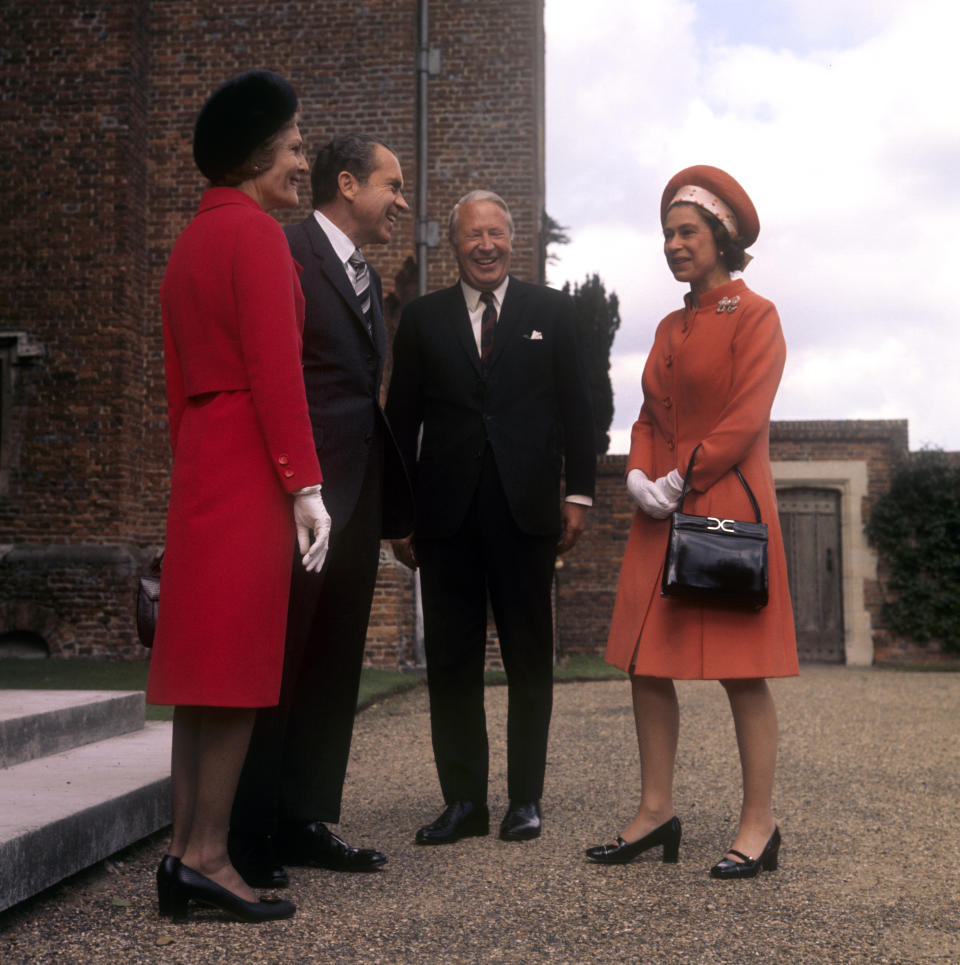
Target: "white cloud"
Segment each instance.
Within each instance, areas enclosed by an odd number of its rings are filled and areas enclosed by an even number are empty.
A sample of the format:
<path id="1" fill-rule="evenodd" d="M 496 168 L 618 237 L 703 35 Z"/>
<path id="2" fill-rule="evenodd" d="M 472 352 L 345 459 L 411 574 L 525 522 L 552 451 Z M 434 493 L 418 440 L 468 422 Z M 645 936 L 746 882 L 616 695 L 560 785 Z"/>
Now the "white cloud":
<path id="1" fill-rule="evenodd" d="M 682 293 L 663 265 L 657 217 L 661 187 L 674 171 L 692 163 L 711 163 L 729 170 L 749 189 L 764 225 L 746 281 L 779 305 L 790 356 L 774 418 L 909 418 L 912 445 L 930 442 L 960 450 L 960 419 L 953 416 L 957 395 L 951 361 L 960 353 L 960 330 L 953 310 L 956 265 L 960 262 L 960 142 L 954 100 L 960 73 L 952 30 L 953 9 L 946 1 L 845 0 L 816 6 L 805 0 L 726 0 L 722 3 L 655 0 L 625 7 L 617 0 L 594 0 L 588 5 L 561 0 L 547 0 L 548 211 L 569 229 L 573 240 L 549 274 L 554 284 L 595 272 L 620 296 L 622 327 L 614 347 L 615 439 L 623 439 L 639 405 L 639 381 L 631 361 L 647 350 L 659 317 L 679 305 Z"/>

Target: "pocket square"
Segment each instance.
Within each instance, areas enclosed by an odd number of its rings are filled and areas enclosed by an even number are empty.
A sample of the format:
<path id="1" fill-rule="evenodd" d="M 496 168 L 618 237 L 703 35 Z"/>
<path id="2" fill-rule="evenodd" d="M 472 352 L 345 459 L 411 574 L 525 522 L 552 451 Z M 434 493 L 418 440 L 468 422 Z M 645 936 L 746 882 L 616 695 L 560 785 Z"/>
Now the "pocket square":
<path id="1" fill-rule="evenodd" d="M 525 336 L 525 337 L 533 341 L 542 341 L 543 337 L 542 333 L 538 330 L 533 330 L 530 334 Z"/>

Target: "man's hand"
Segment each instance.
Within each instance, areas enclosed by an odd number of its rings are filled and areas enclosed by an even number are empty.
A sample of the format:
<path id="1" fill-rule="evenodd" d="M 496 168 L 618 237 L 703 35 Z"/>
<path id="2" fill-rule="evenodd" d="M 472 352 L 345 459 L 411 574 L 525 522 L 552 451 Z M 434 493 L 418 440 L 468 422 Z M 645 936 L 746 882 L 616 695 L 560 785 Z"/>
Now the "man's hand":
<path id="1" fill-rule="evenodd" d="M 415 571 L 419 565 L 415 550 L 414 535 L 412 532 L 408 537 L 401 539 L 395 539 L 391 540 L 393 551 L 396 559 L 409 568 Z"/>
<path id="2" fill-rule="evenodd" d="M 586 526 L 588 507 L 578 503 L 564 502 L 562 509 L 562 525 L 560 537 L 558 544 L 558 553 L 563 554 L 575 545 Z"/>

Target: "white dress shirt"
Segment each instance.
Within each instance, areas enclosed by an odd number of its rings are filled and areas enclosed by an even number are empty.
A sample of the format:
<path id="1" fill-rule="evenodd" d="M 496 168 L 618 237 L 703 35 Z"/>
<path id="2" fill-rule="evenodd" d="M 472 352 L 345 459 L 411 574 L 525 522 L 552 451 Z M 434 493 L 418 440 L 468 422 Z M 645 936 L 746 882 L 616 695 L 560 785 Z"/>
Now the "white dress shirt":
<path id="1" fill-rule="evenodd" d="M 481 328 L 482 316 L 486 306 L 481 300 L 481 292 L 470 285 L 461 278 L 460 282 L 479 355 L 481 350 Z M 492 293 L 498 321 L 500 317 L 503 302 L 510 276 L 506 276 L 503 281 Z"/>
<path id="2" fill-rule="evenodd" d="M 333 222 L 319 210 L 314 210 L 314 217 L 330 242 L 338 258 L 341 262 L 352 285 L 356 288 L 356 272 L 353 266 L 349 263 L 349 259 L 357 248 L 348 236 Z"/>

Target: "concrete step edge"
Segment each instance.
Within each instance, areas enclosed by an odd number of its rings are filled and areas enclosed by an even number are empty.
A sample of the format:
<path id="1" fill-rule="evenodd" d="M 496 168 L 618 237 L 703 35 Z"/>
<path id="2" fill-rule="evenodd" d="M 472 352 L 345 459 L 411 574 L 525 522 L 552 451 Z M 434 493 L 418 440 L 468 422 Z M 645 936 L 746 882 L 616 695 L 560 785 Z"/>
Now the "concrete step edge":
<path id="1" fill-rule="evenodd" d="M 167 722 L 150 722 L 144 729 L 1 770 L 0 780 L 0 912 L 170 824 L 169 756 L 172 727 Z"/>
<path id="2" fill-rule="evenodd" d="M 76 691 L 0 690 L 0 768 L 6 768 L 143 728 L 145 704 L 143 691 Z"/>

